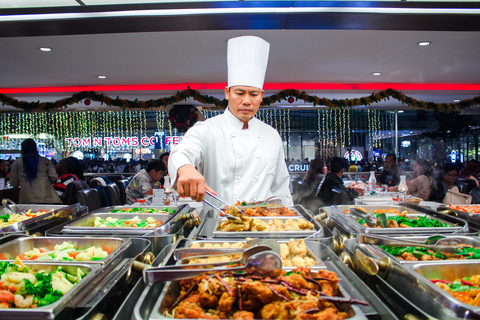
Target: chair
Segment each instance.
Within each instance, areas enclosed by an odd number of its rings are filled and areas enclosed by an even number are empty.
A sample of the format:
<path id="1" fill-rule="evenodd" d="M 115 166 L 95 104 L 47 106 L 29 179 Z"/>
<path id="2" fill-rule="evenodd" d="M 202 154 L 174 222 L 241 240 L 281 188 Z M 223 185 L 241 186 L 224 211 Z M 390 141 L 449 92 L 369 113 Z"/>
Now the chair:
<path id="1" fill-rule="evenodd" d="M 121 179 L 116 182 L 117 186 L 118 186 L 119 190 L 121 205 L 123 205 L 127 203 L 126 196 L 126 188 L 129 182 L 129 180 L 127 179 Z"/>
<path id="2" fill-rule="evenodd" d="M 110 205 L 114 206 L 116 205 L 120 205 L 122 204 L 120 198 L 120 192 L 118 187 L 115 183 L 111 183 L 106 186 L 106 187 Z"/>
<path id="3" fill-rule="evenodd" d="M 480 204 L 480 188 L 476 187 L 470 191 L 469 195 L 472 196 L 472 204 Z"/>
<path id="4" fill-rule="evenodd" d="M 63 204 L 68 205 L 70 205 L 78 202 L 77 196 L 77 192 L 84 189 L 88 189 L 89 187 L 86 181 L 80 180 L 76 180 L 78 181 L 72 181 L 74 182 L 68 184 L 66 187 L 64 195 Z"/>
<path id="5" fill-rule="evenodd" d="M 457 180 L 460 187 L 459 188 L 460 193 L 469 194 L 472 189 L 475 188 L 476 188 L 476 184 L 475 180 L 471 179 L 458 178 Z"/>
<path id="6" fill-rule="evenodd" d="M 100 208 L 101 208 L 100 200 L 99 195 L 97 190 L 93 188 L 89 188 L 91 189 L 84 189 L 77 192 L 78 198 L 79 203 L 84 206 L 88 207 L 89 212 L 91 212 Z"/>
<path id="7" fill-rule="evenodd" d="M 338 205 L 349 204 L 353 204 L 354 202 L 350 199 L 350 195 L 345 191 L 339 189 L 333 188 L 332 191 L 332 205 Z"/>

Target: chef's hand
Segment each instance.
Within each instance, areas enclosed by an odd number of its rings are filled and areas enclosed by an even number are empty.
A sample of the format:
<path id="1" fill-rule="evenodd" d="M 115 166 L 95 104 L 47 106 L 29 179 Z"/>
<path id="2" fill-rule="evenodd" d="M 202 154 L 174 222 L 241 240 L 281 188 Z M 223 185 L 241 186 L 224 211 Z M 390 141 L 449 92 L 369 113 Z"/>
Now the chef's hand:
<path id="1" fill-rule="evenodd" d="M 199 202 L 203 201 L 205 194 L 205 190 L 209 191 L 216 195 L 216 192 L 207 186 L 205 179 L 192 165 L 187 165 L 180 167 L 177 171 L 177 191 L 181 197 L 190 197 L 194 200 Z"/>

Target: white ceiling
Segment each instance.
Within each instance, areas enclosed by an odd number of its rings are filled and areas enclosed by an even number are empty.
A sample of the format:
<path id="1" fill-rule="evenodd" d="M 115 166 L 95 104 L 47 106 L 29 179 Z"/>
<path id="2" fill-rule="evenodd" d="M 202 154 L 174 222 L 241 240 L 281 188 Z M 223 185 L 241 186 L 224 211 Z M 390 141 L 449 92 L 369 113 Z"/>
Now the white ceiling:
<path id="1" fill-rule="evenodd" d="M 180 84 L 191 85 L 192 89 L 200 88 L 195 84 L 220 84 L 217 90 L 198 90 L 203 94 L 208 94 L 223 99 L 221 87 L 226 83 L 226 42 L 229 38 L 241 35 L 254 35 L 262 37 L 271 44 L 270 57 L 266 78 L 266 84 L 286 84 L 274 90 L 267 90 L 267 95 L 288 88 L 290 84 L 370 84 L 370 90 L 304 90 L 309 94 L 332 99 L 338 99 L 362 97 L 378 91 L 386 85 L 416 99 L 441 103 L 449 103 L 456 99 L 469 99 L 480 95 L 480 31 L 450 30 L 455 26 L 432 28 L 419 27 L 414 30 L 389 30 L 376 26 L 360 30 L 343 28 L 287 29 L 262 30 L 257 27 L 209 30 L 174 30 L 139 32 L 128 32 L 130 27 L 126 24 L 124 29 L 114 33 L 78 34 L 74 31 L 62 32 L 47 31 L 44 35 L 24 36 L 20 28 L 16 31 L 18 36 L 0 34 L 0 90 L 10 88 L 154 84 Z M 174 95 L 175 91 L 128 91 L 103 92 L 112 97 L 145 100 Z M 401 84 L 477 84 L 476 90 L 416 90 L 402 89 Z M 7 94 L 18 99 L 29 101 L 52 101 L 69 96 L 73 93 L 36 93 L 32 94 Z M 387 102 L 378 104 L 379 107 L 403 107 L 400 102 L 391 99 Z M 421 41 L 432 41 L 431 46 L 421 47 L 416 44 Z M 53 30 L 56 25 L 46 20 L 42 25 Z M 40 52 L 38 47 L 53 47 L 52 52 Z M 0 106 L 0 112 L 13 111 L 12 107 Z M 276 105 L 300 106 L 304 103 L 289 104 L 285 101 Z M 106 75 L 108 79 L 98 79 L 96 75 Z M 381 72 L 382 76 L 373 76 L 371 72 Z M 100 104 L 92 103 L 89 108 L 97 108 Z M 9 26 L 3 22 L 0 26 Z"/>

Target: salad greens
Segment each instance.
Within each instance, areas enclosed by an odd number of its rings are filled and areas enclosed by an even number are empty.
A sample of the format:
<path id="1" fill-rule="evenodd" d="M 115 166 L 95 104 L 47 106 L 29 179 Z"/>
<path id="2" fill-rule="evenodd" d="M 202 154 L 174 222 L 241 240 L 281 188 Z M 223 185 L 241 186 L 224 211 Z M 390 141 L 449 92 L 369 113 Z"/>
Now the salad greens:
<path id="1" fill-rule="evenodd" d="M 388 246 L 380 245 L 379 247 L 388 253 L 394 256 L 400 256 L 406 252 L 413 254 L 416 258 L 420 260 L 423 255 L 433 256 L 439 259 L 446 259 L 450 258 L 446 255 L 441 253 L 435 252 L 428 248 L 422 247 L 395 246 Z M 455 251 L 454 255 L 458 255 L 458 259 L 480 259 L 480 248 L 466 247 L 457 247 Z"/>
<path id="2" fill-rule="evenodd" d="M 454 226 L 447 223 L 444 223 L 439 220 L 430 218 L 426 215 L 422 217 L 415 218 L 411 218 L 405 217 L 398 215 L 394 216 L 388 216 L 386 220 L 392 220 L 396 221 L 399 225 L 403 224 L 412 227 L 452 227 Z M 361 224 L 365 224 L 367 220 L 361 219 L 357 221 Z M 377 218 L 379 218 L 381 214 L 376 214 Z"/>
<path id="3" fill-rule="evenodd" d="M 112 213 L 164 213 L 173 214 L 177 211 L 174 208 L 170 209 L 167 207 L 161 210 L 153 208 L 152 208 L 130 207 L 132 208 L 128 208 L 114 209 L 113 208 Z"/>

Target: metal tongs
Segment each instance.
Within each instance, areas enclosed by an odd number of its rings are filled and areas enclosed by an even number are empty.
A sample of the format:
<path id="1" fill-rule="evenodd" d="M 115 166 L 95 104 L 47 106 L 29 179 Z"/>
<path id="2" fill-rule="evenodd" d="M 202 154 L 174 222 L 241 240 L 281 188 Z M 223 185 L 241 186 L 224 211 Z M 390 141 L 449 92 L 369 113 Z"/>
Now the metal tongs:
<path id="1" fill-rule="evenodd" d="M 281 270 L 282 266 L 282 262 L 280 256 L 276 253 L 270 250 L 271 248 L 267 246 L 255 246 L 257 247 L 252 247 L 245 251 L 241 259 L 239 260 L 223 263 L 188 265 L 179 265 L 145 269 L 143 274 L 145 282 L 150 284 L 162 281 L 171 281 L 185 279 L 207 274 L 213 274 L 228 271 L 228 272 L 245 271 L 252 273 L 262 274 Z M 240 263 L 242 266 L 234 267 L 226 267 L 212 268 L 212 266 L 227 265 L 225 264 Z"/>
<path id="2" fill-rule="evenodd" d="M 2 200 L 2 204 L 4 208 L 2 211 L 7 210 L 11 212 L 13 214 L 25 215 L 24 212 L 23 212 L 17 207 L 15 202 L 9 199 L 5 198 L 3 199 Z"/>
<path id="3" fill-rule="evenodd" d="M 375 227 L 377 222 L 377 218 L 375 214 L 369 213 L 353 207 L 352 206 L 349 210 L 349 214 L 354 215 L 366 220 L 367 225 L 370 227 Z M 383 228 L 387 227 L 387 221 L 386 216 L 384 213 L 382 217 L 382 215 L 380 215 L 379 220 L 380 226 Z"/>
<path id="4" fill-rule="evenodd" d="M 460 249 L 463 247 L 460 245 L 437 245 L 438 241 L 444 238 L 443 236 L 437 235 L 429 237 L 425 242 L 419 242 L 410 240 L 394 238 L 392 237 L 376 235 L 358 234 L 358 243 L 388 246 L 398 246 L 405 247 L 409 246 L 420 247 L 431 249 L 437 252 L 453 253 L 457 253 L 456 249 Z M 451 242 L 452 238 L 448 240 Z"/>
<path id="5" fill-rule="evenodd" d="M 203 202 L 210 206 L 216 210 L 220 213 L 220 215 L 227 217 L 227 219 L 232 220 L 238 221 L 242 221 L 242 219 L 233 215 L 225 213 L 225 212 L 214 205 L 212 204 L 208 201 L 204 199 Z M 232 207 L 239 211 L 240 214 L 244 214 L 242 213 L 244 212 L 237 207 L 232 205 L 230 205 L 226 202 L 222 200 L 207 190 L 205 190 L 206 195 L 207 194 L 218 201 L 226 205 L 227 206 Z"/>

